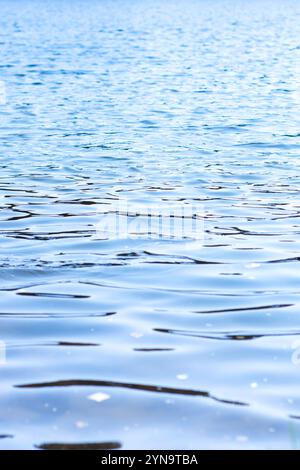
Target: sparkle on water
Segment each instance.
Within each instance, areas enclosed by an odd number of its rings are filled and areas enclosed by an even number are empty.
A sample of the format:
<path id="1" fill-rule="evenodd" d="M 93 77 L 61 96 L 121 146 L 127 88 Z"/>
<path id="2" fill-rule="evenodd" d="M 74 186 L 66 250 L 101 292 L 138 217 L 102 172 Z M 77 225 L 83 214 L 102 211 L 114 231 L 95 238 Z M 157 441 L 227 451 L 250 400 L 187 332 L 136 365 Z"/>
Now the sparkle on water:
<path id="1" fill-rule="evenodd" d="M 0 214 L 0 375 L 1 379 L 0 444 L 2 449 L 37 448 L 41 449 L 192 448 L 297 448 L 300 443 L 300 341 L 300 302 L 299 279 L 300 244 L 299 155 L 300 133 L 300 1 L 296 0 L 150 0 L 0 0 L 1 91 Z M 103 204 L 109 209 L 122 197 L 132 206 L 159 207 L 169 201 L 202 209 L 204 234 L 202 243 L 164 237 L 106 238 L 96 229 Z"/>

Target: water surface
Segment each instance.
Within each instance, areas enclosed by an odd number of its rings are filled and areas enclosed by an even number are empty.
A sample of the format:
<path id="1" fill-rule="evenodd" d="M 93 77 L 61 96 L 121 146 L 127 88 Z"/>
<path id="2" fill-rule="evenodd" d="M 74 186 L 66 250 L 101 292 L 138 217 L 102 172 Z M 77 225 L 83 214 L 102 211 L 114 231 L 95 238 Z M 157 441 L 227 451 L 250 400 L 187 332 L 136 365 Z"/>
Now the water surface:
<path id="1" fill-rule="evenodd" d="M 299 88 L 300 56 L 300 2 L 296 0 L 279 1 L 207 0 L 74 0 L 0 0 L 0 72 L 7 91 L 7 103 L 0 106 L 1 141 L 0 146 L 0 326 L 1 378 L 0 445 L 1 449 L 106 448 L 186 449 L 297 448 L 300 444 L 300 316 L 299 266 L 300 254 L 299 146 L 300 142 Z M 133 207 L 158 207 L 169 202 L 186 207 L 201 207 L 204 231 L 203 244 L 186 239 L 150 237 L 146 233 L 130 238 L 103 237 L 97 228 L 103 207 L 110 209 L 123 197 Z"/>

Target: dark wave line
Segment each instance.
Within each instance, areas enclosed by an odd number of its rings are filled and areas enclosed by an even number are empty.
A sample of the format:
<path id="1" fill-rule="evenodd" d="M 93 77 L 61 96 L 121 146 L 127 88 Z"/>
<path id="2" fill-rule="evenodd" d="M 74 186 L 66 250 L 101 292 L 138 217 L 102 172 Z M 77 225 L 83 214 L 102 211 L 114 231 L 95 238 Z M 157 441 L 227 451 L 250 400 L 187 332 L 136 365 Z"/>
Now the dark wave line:
<path id="1" fill-rule="evenodd" d="M 196 264 L 211 264 L 215 265 L 222 264 L 226 264 L 228 263 L 213 261 L 208 261 L 196 259 L 188 256 L 182 256 L 170 255 L 162 253 L 155 253 L 148 251 L 144 250 L 143 253 L 149 256 L 158 257 L 163 257 L 172 258 L 189 261 Z"/>
<path id="2" fill-rule="evenodd" d="M 109 450 L 120 449 L 123 445 L 119 442 L 101 442 L 99 443 L 46 443 L 34 446 L 38 449 L 45 450 Z"/>
<path id="3" fill-rule="evenodd" d="M 195 311 L 194 313 L 207 314 L 214 314 L 218 313 L 235 312 L 245 311 L 256 310 L 263 310 L 267 309 L 284 308 L 291 307 L 295 304 L 277 304 L 273 305 L 268 305 L 252 307 L 245 307 L 233 308 L 227 309 L 213 310 Z"/>
<path id="4" fill-rule="evenodd" d="M 289 418 L 297 420 L 300 420 L 300 416 L 298 415 L 289 415 Z"/>
<path id="5" fill-rule="evenodd" d="M 64 346 L 72 346 L 76 347 L 78 346 L 82 347 L 99 346 L 101 345 L 98 343 L 93 343 L 77 342 L 59 341 L 59 342 L 51 344 L 51 345 Z"/>
<path id="6" fill-rule="evenodd" d="M 282 259 L 267 261 L 267 263 L 272 264 L 277 263 L 281 263 L 296 262 L 300 261 L 300 257 L 294 257 L 290 258 Z"/>
<path id="7" fill-rule="evenodd" d="M 25 296 L 44 297 L 70 299 L 86 299 L 91 297 L 89 295 L 73 294 L 61 294 L 55 293 L 29 292 L 17 292 L 17 295 Z"/>
<path id="8" fill-rule="evenodd" d="M 155 328 L 153 331 L 157 332 L 177 335 L 191 337 L 206 339 L 219 340 L 233 340 L 240 341 L 257 339 L 267 337 L 278 337 L 295 336 L 299 336 L 300 332 L 279 333 L 255 334 L 250 334 L 238 333 L 234 334 L 225 332 L 220 332 L 213 334 L 209 335 L 205 333 L 189 331 L 171 329 Z"/>
<path id="9" fill-rule="evenodd" d="M 81 386 L 104 387 L 122 388 L 159 393 L 171 394 L 189 396 L 198 396 L 208 398 L 222 403 L 243 406 L 248 406 L 248 404 L 240 401 L 223 399 L 214 396 L 209 393 L 210 392 L 187 389 L 179 389 L 170 387 L 149 385 L 142 384 L 128 383 L 99 380 L 88 380 L 73 379 L 69 380 L 64 380 L 49 382 L 36 383 L 15 385 L 16 388 L 38 388 L 61 387 Z"/>
<path id="10" fill-rule="evenodd" d="M 81 313 L 75 314 L 71 312 L 67 312 L 63 313 L 59 312 L 58 313 L 54 312 L 51 313 L 47 312 L 38 312 L 34 313 L 30 312 L 0 312 L 0 317 L 9 317 L 20 316 L 28 318 L 35 318 L 33 319 L 41 318 L 79 318 L 100 317 L 104 317 L 118 314 L 115 312 L 92 313 L 83 314 Z"/>
<path id="11" fill-rule="evenodd" d="M 135 348 L 132 350 L 139 352 L 163 352 L 174 351 L 174 348 Z"/>

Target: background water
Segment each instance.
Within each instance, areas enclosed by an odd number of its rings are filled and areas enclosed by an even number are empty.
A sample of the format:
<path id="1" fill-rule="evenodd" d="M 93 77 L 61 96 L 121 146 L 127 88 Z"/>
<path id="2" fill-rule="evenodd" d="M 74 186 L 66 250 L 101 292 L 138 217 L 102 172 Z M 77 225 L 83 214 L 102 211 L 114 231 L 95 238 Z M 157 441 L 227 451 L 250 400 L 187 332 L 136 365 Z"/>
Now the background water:
<path id="1" fill-rule="evenodd" d="M 7 102 L 1 105 L 0 182 L 0 290 L 1 390 L 0 447 L 4 449 L 85 446 L 159 449 L 262 448 L 297 448 L 300 444 L 300 301 L 299 278 L 300 243 L 299 158 L 300 130 L 300 1 L 189 0 L 62 0 L 0 0 L 1 79 L 6 84 Z M 204 218 L 204 245 L 190 241 L 142 236 L 124 240 L 103 237 L 97 228 L 101 207 L 112 207 L 122 197 L 132 205 L 157 206 L 169 200 L 188 207 L 202 207 Z"/>

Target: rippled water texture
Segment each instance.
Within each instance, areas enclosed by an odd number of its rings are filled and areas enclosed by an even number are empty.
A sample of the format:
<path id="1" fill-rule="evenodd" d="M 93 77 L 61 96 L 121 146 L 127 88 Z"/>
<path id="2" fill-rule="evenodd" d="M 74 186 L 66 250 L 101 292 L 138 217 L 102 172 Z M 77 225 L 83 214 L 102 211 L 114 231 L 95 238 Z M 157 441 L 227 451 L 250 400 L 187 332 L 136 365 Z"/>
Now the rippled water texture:
<path id="1" fill-rule="evenodd" d="M 299 150 L 300 136 L 299 111 L 300 1 L 189 0 L 85 0 L 0 0 L 1 80 L 6 84 L 7 100 L 0 105 L 1 134 L 0 171 L 0 363 L 1 391 L 0 447 L 4 449 L 37 448 L 144 448 L 148 449 L 275 448 L 296 449 L 300 444 L 300 310 L 299 271 L 300 251 Z M 97 228 L 102 208 L 111 209 L 121 199 L 127 199 L 131 207 L 159 207 L 168 201 L 186 207 L 201 207 L 204 230 L 203 244 L 186 239 L 148 237 L 147 233 L 121 239 L 102 235 Z"/>

